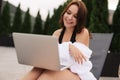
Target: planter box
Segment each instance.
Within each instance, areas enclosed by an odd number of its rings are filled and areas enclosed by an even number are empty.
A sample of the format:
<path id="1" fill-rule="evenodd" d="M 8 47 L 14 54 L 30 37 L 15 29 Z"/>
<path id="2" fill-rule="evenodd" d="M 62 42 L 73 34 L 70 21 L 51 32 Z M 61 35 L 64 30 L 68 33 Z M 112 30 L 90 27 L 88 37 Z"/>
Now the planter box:
<path id="1" fill-rule="evenodd" d="M 108 56 L 107 57 L 103 68 L 101 76 L 105 76 L 114 77 L 118 77 L 118 67 L 120 63 L 120 53 L 110 53 L 106 55 Z"/>
<path id="2" fill-rule="evenodd" d="M 12 36 L 0 36 L 0 46 L 13 47 L 14 47 L 13 39 Z"/>

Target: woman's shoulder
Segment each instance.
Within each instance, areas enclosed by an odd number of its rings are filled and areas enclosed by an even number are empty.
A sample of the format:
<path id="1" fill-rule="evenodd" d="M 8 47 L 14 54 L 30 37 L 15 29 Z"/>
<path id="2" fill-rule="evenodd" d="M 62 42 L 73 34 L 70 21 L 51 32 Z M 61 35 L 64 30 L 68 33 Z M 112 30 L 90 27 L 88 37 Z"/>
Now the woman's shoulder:
<path id="1" fill-rule="evenodd" d="M 76 39 L 77 42 L 79 42 L 83 43 L 88 46 L 89 42 L 89 38 L 90 38 L 88 29 L 86 28 L 84 28 L 81 32 L 77 34 Z"/>
<path id="2" fill-rule="evenodd" d="M 83 35 L 84 37 L 86 35 L 87 36 L 88 35 L 89 37 L 89 30 L 87 28 L 83 28 L 81 32 L 77 34 L 81 36 Z"/>
<path id="3" fill-rule="evenodd" d="M 56 30 L 55 30 L 52 36 L 59 37 L 60 33 L 61 33 L 62 29 L 58 29 Z"/>

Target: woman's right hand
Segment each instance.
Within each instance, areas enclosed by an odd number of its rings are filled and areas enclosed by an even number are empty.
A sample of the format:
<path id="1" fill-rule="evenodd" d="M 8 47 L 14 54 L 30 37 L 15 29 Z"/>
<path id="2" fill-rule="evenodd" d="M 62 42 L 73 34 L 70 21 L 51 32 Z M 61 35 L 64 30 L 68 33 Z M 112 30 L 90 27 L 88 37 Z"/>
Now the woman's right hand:
<path id="1" fill-rule="evenodd" d="M 78 48 L 71 44 L 69 44 L 69 50 L 70 54 L 75 60 L 75 62 L 79 63 L 77 64 L 82 64 L 84 60 L 85 61 L 86 61 L 86 57 L 82 54 Z"/>

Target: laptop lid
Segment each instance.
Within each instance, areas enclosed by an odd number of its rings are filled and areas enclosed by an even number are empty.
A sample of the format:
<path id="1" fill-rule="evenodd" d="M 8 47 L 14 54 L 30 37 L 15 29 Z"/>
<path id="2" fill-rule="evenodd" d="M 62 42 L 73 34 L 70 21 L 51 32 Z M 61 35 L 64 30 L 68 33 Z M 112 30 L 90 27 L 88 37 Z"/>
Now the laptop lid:
<path id="1" fill-rule="evenodd" d="M 13 39 L 17 55 L 18 61 L 20 64 L 24 64 L 33 66 L 46 69 L 55 70 L 60 70 L 60 64 L 58 50 L 58 42 L 57 38 L 51 36 L 39 35 L 32 34 L 18 33 L 13 33 Z"/>

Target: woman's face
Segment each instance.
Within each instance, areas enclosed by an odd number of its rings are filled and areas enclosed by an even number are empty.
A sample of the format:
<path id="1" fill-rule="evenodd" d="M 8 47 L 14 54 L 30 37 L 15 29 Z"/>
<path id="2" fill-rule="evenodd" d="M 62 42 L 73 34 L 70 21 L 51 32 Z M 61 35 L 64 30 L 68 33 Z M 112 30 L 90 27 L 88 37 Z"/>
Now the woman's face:
<path id="1" fill-rule="evenodd" d="M 74 4 L 70 6 L 64 14 L 63 17 L 64 26 L 67 28 L 74 28 L 76 26 L 77 22 L 77 17 L 78 9 L 77 5 L 74 5 Z"/>

